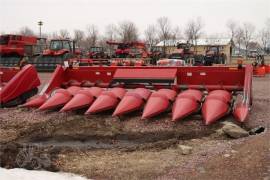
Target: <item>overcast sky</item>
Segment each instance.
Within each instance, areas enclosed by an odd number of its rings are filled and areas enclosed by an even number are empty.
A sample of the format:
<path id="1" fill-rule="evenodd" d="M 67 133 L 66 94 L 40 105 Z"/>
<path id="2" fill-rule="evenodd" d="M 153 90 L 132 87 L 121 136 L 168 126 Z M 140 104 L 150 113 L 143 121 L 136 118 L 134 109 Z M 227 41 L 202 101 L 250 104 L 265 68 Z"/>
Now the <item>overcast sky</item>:
<path id="1" fill-rule="evenodd" d="M 234 19 L 240 22 L 252 22 L 258 30 L 264 26 L 266 18 L 270 16 L 270 0 L 0 0 L 0 32 L 10 33 L 18 31 L 22 26 L 28 26 L 36 32 L 38 32 L 37 22 L 40 20 L 44 21 L 43 32 L 50 32 L 57 31 L 61 29 L 67 29 L 72 32 L 75 28 L 85 30 L 87 24 L 95 24 L 99 27 L 100 31 L 104 31 L 104 27 L 108 24 L 113 23 L 117 23 L 124 20 L 130 20 L 136 23 L 142 34 L 148 24 L 155 23 L 157 18 L 163 16 L 167 16 L 174 25 L 179 25 L 182 31 L 184 26 L 189 19 L 199 16 L 203 19 L 204 25 L 204 32 L 208 34 L 216 34 L 227 32 L 225 25 L 228 19 Z"/>

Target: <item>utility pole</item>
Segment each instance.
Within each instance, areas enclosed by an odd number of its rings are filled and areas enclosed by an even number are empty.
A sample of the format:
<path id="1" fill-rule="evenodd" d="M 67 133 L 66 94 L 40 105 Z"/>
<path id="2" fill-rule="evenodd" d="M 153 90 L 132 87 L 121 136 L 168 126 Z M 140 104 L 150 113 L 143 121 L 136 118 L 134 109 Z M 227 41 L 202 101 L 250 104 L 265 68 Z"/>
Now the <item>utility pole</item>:
<path id="1" fill-rule="evenodd" d="M 41 39 L 41 27 L 43 24 L 43 22 L 42 21 L 38 21 L 39 29 L 39 33 Z"/>

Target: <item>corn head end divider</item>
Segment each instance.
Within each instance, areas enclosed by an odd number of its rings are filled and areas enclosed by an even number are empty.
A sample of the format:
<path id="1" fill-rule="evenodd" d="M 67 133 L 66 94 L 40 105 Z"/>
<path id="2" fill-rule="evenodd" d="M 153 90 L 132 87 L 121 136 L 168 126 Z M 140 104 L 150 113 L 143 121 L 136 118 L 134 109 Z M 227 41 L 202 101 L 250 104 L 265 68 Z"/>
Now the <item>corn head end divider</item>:
<path id="1" fill-rule="evenodd" d="M 27 99 L 34 95 L 38 93 L 38 87 L 40 84 L 40 80 L 37 73 L 36 69 L 31 65 L 27 65 L 22 68 L 22 69 L 11 67 L 0 67 L 0 107 L 6 107 L 15 106 L 26 102 Z"/>
<path id="2" fill-rule="evenodd" d="M 228 114 L 232 113 L 237 121 L 242 122 L 246 120 L 252 101 L 252 77 L 253 69 L 251 65 L 247 65 L 242 68 L 232 67 L 217 67 L 213 66 L 209 67 L 160 67 L 156 66 L 128 67 L 109 67 L 91 66 L 68 68 L 58 66 L 54 72 L 51 79 L 47 85 L 38 96 L 31 99 L 22 106 L 27 107 L 39 108 L 41 110 L 59 110 L 63 112 L 71 111 L 79 109 L 85 109 L 85 114 L 96 114 L 105 111 L 111 110 L 113 116 L 121 116 L 131 112 L 141 110 L 142 112 L 142 119 L 149 119 L 162 113 L 172 111 L 172 121 L 178 121 L 191 115 L 197 113 L 201 113 L 204 124 L 208 125 L 215 122 Z"/>

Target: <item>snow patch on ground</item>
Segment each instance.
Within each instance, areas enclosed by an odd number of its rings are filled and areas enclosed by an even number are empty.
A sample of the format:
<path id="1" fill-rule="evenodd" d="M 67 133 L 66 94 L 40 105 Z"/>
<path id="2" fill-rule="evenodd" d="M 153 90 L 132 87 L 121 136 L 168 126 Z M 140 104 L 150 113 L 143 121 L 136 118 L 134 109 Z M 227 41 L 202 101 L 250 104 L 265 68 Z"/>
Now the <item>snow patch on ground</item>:
<path id="1" fill-rule="evenodd" d="M 86 180 L 88 179 L 77 175 L 76 175 L 68 173 L 57 173 L 46 171 L 38 171 L 22 169 L 17 169 L 19 168 L 13 169 L 8 169 L 0 168 L 0 179 L 3 180 Z"/>

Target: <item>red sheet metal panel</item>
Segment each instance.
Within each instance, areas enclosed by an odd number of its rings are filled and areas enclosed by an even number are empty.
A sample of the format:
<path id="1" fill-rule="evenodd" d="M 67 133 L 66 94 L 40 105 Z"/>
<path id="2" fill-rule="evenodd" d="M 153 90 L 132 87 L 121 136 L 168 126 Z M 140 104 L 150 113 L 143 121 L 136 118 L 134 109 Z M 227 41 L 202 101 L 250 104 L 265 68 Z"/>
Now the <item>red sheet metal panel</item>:
<path id="1" fill-rule="evenodd" d="M 201 89 L 201 88 L 210 90 L 217 89 L 238 90 L 242 90 L 244 85 L 245 73 L 245 68 L 239 69 L 236 67 L 163 67 L 153 66 L 131 67 L 117 67 L 95 66 L 84 66 L 86 67 L 70 68 L 64 70 L 61 66 L 56 70 L 46 91 L 44 91 L 46 94 L 56 87 L 60 87 L 61 83 L 67 82 L 73 80 L 80 82 L 85 82 L 83 81 L 91 82 L 94 84 L 102 83 L 106 83 L 111 84 L 115 80 L 123 79 L 127 81 L 137 79 L 147 81 L 149 78 L 149 83 L 152 79 L 153 81 L 160 80 L 169 80 L 175 82 L 177 87 L 185 87 L 190 88 Z M 134 86 L 134 88 L 140 87 L 139 84 L 138 86 Z"/>
<path id="2" fill-rule="evenodd" d="M 63 83 L 66 75 L 64 68 L 62 66 L 58 65 L 55 70 L 49 82 L 48 81 L 48 85 L 44 87 L 44 90 L 43 88 L 40 94 L 45 94 L 49 95 L 49 93 L 53 90 L 57 88 L 60 88 L 62 83 Z"/>
<path id="3" fill-rule="evenodd" d="M 245 72 L 244 68 L 242 69 L 237 69 L 237 67 L 184 67 L 179 69 L 177 76 L 177 80 L 178 80 L 177 84 L 182 85 L 200 85 L 207 86 L 211 85 L 222 86 L 239 86 L 243 87 L 244 81 Z"/>
<path id="4" fill-rule="evenodd" d="M 175 79 L 176 77 L 177 71 L 176 67 L 175 69 L 117 69 L 113 77 L 113 79 Z"/>
<path id="5" fill-rule="evenodd" d="M 83 81 L 98 82 L 108 83 L 111 81 L 116 68 L 117 67 L 107 67 L 95 66 L 92 66 L 88 67 L 80 67 L 72 69 L 69 69 L 65 70 L 64 76 L 66 81 L 71 80 Z"/>
<path id="6" fill-rule="evenodd" d="M 0 67 L 0 83 L 7 82 L 13 78 L 20 70 L 19 68 L 11 67 Z"/>
<path id="7" fill-rule="evenodd" d="M 153 79 L 153 80 L 166 78 L 170 78 L 172 79 L 176 77 L 178 85 L 190 85 L 188 86 L 197 85 L 209 86 L 213 85 L 221 87 L 233 86 L 234 87 L 243 87 L 244 83 L 245 68 L 241 69 L 237 69 L 237 67 L 159 67 L 155 66 L 143 67 L 108 67 L 92 66 L 90 67 L 81 67 L 74 69 L 69 69 L 65 70 L 64 77 L 65 81 L 72 80 L 83 81 L 85 80 L 93 82 L 101 82 L 110 83 L 114 79 Z"/>

